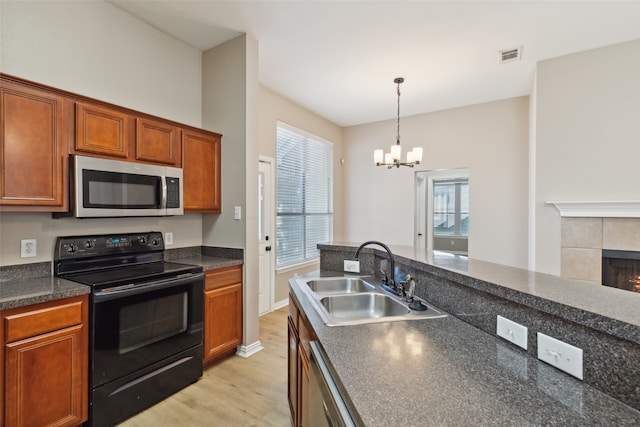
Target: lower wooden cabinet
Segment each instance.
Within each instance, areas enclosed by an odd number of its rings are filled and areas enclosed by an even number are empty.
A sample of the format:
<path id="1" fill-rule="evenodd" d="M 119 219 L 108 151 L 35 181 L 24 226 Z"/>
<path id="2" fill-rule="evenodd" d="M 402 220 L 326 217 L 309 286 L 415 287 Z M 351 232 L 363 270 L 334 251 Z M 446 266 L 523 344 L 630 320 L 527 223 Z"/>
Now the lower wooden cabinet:
<path id="1" fill-rule="evenodd" d="M 208 364 L 236 351 L 236 347 L 242 342 L 242 265 L 205 271 L 204 310 L 204 365 Z"/>
<path id="2" fill-rule="evenodd" d="M 87 420 L 88 414 L 88 296 L 81 296 L 3 311 L 1 315 L 4 326 L 0 336 L 4 349 L 3 354 L 4 378 L 0 375 L 2 385 L 3 417 L 5 426 L 76 426 Z"/>
<path id="3" fill-rule="evenodd" d="M 288 397 L 293 427 L 304 427 L 309 426 L 309 342 L 311 338 L 310 329 L 306 320 L 301 314 L 293 298 L 290 296 L 289 305 L 290 314 L 288 320 L 289 333 L 288 356 Z"/>
<path id="4" fill-rule="evenodd" d="M 297 329 L 291 316 L 289 316 L 288 321 L 288 399 L 292 420 L 294 425 L 297 425 L 298 403 L 298 345 L 299 339 Z"/>

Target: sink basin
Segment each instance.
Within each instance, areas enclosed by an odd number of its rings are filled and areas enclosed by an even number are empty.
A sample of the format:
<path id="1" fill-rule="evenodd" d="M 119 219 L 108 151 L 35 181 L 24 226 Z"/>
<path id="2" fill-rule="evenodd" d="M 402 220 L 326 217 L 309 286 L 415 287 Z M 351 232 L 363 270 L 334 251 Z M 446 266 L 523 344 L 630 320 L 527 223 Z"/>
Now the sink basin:
<path id="1" fill-rule="evenodd" d="M 319 279 L 308 281 L 307 284 L 312 291 L 319 294 L 347 294 L 373 291 L 376 287 L 360 278 L 352 278 L 346 277 L 344 278 L 333 278 Z"/>
<path id="2" fill-rule="evenodd" d="M 442 318 L 448 316 L 426 303 L 427 309 L 422 311 L 410 310 L 405 300 L 388 293 L 379 285 L 373 285 L 380 280 L 372 276 L 336 276 L 332 277 L 300 278 L 296 280 L 300 288 L 307 296 L 319 315 L 327 326 L 340 326 L 413 320 Z"/>
<path id="3" fill-rule="evenodd" d="M 328 296 L 321 299 L 320 302 L 330 315 L 338 319 L 348 320 L 371 319 L 393 316 L 407 315 L 410 311 L 405 305 L 386 295 L 377 293 L 350 295 Z"/>

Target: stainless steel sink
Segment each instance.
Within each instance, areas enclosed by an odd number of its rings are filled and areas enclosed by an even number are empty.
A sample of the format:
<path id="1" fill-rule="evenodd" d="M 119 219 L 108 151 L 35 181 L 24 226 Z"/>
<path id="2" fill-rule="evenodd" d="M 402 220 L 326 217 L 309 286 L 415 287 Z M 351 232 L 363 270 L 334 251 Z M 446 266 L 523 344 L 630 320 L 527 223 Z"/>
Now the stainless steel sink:
<path id="1" fill-rule="evenodd" d="M 340 319 L 350 320 L 379 318 L 389 316 L 397 316 L 409 314 L 410 310 L 406 306 L 389 296 L 377 293 L 364 293 L 353 295 L 344 295 L 328 296 L 320 299 L 321 305 L 327 310 L 328 314 Z"/>
<path id="2" fill-rule="evenodd" d="M 326 325 L 333 326 L 351 325 L 410 320 L 441 318 L 448 316 L 426 303 L 427 310 L 421 311 L 410 310 L 407 303 L 403 299 L 384 291 L 380 285 L 376 284 L 379 280 L 372 276 L 343 276 L 341 277 L 325 277 L 306 279 L 296 279 L 300 287 L 307 296 Z"/>
<path id="3" fill-rule="evenodd" d="M 320 294 L 347 294 L 373 291 L 376 287 L 361 278 L 345 277 L 343 278 L 328 278 L 311 280 L 306 282 L 309 288 L 314 292 Z"/>

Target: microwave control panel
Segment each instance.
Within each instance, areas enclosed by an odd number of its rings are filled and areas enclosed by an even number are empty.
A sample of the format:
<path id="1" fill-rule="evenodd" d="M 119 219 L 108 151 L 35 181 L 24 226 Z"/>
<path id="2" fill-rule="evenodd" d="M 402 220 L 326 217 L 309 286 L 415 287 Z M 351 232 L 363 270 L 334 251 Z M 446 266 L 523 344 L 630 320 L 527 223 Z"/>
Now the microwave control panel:
<path id="1" fill-rule="evenodd" d="M 167 177 L 166 179 L 167 193 L 166 209 L 176 208 L 180 208 L 180 179 L 176 177 Z"/>

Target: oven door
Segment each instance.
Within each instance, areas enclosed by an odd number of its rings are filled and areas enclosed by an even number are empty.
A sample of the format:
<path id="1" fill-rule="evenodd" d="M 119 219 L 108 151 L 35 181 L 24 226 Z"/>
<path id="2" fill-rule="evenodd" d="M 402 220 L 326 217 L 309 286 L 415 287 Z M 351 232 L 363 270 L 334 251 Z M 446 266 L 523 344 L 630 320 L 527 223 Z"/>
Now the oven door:
<path id="1" fill-rule="evenodd" d="M 91 382 L 93 388 L 138 371 L 186 350 L 202 344 L 203 308 L 203 293 L 204 275 L 201 273 L 182 278 L 176 278 L 138 285 L 131 285 L 103 291 L 98 291 L 93 294 L 92 335 L 92 374 Z"/>

